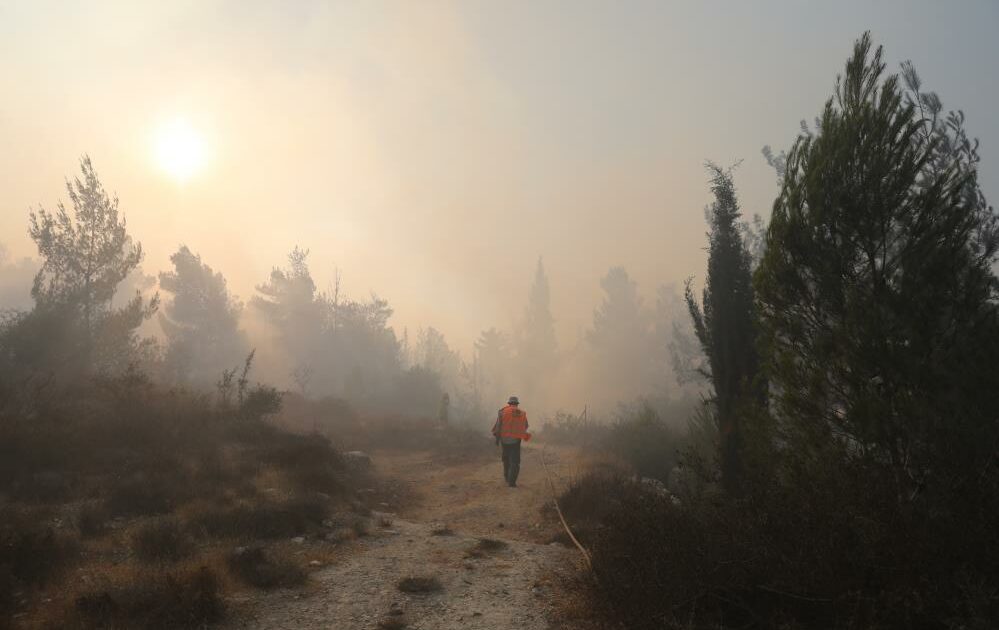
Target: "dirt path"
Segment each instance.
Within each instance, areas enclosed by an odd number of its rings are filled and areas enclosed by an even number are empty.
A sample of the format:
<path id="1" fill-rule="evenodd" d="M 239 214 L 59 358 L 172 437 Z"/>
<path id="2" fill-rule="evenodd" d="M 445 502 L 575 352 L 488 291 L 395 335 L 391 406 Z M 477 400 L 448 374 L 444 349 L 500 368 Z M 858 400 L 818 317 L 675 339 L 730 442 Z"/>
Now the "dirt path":
<path id="1" fill-rule="evenodd" d="M 540 448 L 525 448 L 518 488 L 505 487 L 499 458 L 447 465 L 428 454 L 374 453 L 373 457 L 379 476 L 408 484 L 415 499 L 355 544 L 357 548 L 333 565 L 312 573 L 308 591 L 284 591 L 267 594 L 253 606 L 253 616 L 236 622 L 234 627 L 253 628 L 351 629 L 355 628 L 494 629 L 543 630 L 552 627 L 554 580 L 575 570 L 576 552 L 558 544 L 546 544 L 553 532 L 543 521 L 540 508 L 551 499 L 540 460 Z M 398 589 L 399 579 L 416 576 L 436 579 L 440 588 L 429 592 L 404 593 Z M 545 456 L 553 473 L 566 478 L 575 460 L 569 452 L 548 450 Z M 493 540 L 483 548 L 482 538 Z"/>
<path id="2" fill-rule="evenodd" d="M 541 461 L 541 448 L 525 445 L 522 451 L 521 471 L 516 489 L 507 487 L 502 478 L 502 465 L 497 454 L 495 459 L 455 464 L 439 461 L 428 454 L 405 454 L 375 453 L 375 460 L 381 473 L 387 477 L 405 482 L 418 500 L 413 505 L 400 509 L 399 516 L 419 522 L 441 522 L 464 534 L 537 542 L 549 542 L 553 532 L 542 524 L 541 508 L 551 502 L 551 494 Z M 572 451 L 547 447 L 544 457 L 556 483 L 575 474 L 579 461 Z"/>

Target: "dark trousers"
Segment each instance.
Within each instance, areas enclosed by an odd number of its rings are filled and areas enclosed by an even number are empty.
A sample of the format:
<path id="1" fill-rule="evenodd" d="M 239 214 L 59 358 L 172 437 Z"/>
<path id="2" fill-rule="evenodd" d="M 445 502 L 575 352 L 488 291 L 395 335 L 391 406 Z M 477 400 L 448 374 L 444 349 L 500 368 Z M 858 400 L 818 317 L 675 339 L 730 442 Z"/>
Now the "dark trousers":
<path id="1" fill-rule="evenodd" d="M 515 444 L 502 444 L 502 459 L 504 470 L 504 478 L 509 485 L 515 485 L 519 474 L 520 464 L 521 442 L 518 440 Z"/>

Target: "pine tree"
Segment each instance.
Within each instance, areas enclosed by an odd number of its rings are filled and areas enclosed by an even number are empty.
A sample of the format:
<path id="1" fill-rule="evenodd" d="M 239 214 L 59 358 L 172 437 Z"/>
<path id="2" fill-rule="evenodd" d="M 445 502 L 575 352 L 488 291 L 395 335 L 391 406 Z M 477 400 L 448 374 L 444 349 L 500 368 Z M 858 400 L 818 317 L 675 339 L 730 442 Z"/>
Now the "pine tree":
<path id="1" fill-rule="evenodd" d="M 316 362 L 324 358 L 321 339 L 327 328 L 327 313 L 318 294 L 307 263 L 308 250 L 303 250 L 296 246 L 288 257 L 289 265 L 287 269 L 273 268 L 268 282 L 257 286 L 258 295 L 251 300 L 251 305 L 263 314 L 276 331 L 279 340 L 292 363 L 293 369 L 318 370 Z"/>
<path id="2" fill-rule="evenodd" d="M 943 115 L 939 97 L 921 92 L 918 77 L 909 65 L 902 67 L 908 91 L 896 75 L 885 76 L 881 47 L 872 52 L 869 33 L 858 41 L 814 132 L 803 133 L 789 153 L 782 190 L 774 205 L 767 247 L 758 276 L 759 295 L 772 357 L 772 371 L 784 424 L 814 447 L 845 439 L 853 455 L 890 467 L 901 499 L 910 500 L 930 486 L 945 494 L 981 483 L 994 458 L 998 442 L 999 376 L 993 361 L 999 354 L 996 278 L 992 270 L 999 244 L 996 216 L 977 184 L 977 144 L 965 136 L 962 113 Z"/>
<path id="3" fill-rule="evenodd" d="M 143 321 L 152 316 L 158 306 L 158 296 L 147 302 L 137 293 L 122 309 L 112 307 L 112 300 L 119 285 L 140 263 L 143 257 L 141 244 L 133 242 L 127 231 L 125 219 L 119 216 L 119 198 L 109 196 L 101 183 L 89 157 L 85 155 L 80 162 L 81 176 L 65 183 L 72 207 L 72 212 L 60 201 L 54 214 L 42 208 L 31 212 L 29 234 L 35 242 L 42 260 L 42 266 L 35 278 L 32 292 L 38 316 L 61 321 L 64 328 L 74 330 L 73 336 L 80 337 L 77 351 L 69 351 L 74 356 L 71 360 L 84 369 L 114 370 L 132 362 L 138 344 L 136 330 Z"/>
<path id="4" fill-rule="evenodd" d="M 528 300 L 523 319 L 517 331 L 517 358 L 516 373 L 518 386 L 526 388 L 519 393 L 522 398 L 535 400 L 544 393 L 545 385 L 551 382 L 558 367 L 558 349 L 552 312 L 549 282 L 542 259 L 538 258 L 534 278 L 528 294 Z"/>
<path id="5" fill-rule="evenodd" d="M 510 374 L 513 364 L 508 336 L 494 327 L 483 331 L 475 342 L 475 367 L 476 387 L 480 394 L 486 407 L 501 404 L 510 393 Z"/>
<path id="6" fill-rule="evenodd" d="M 651 389 L 661 387 L 661 383 L 656 382 L 656 358 L 652 348 L 652 321 L 638 293 L 638 287 L 623 267 L 612 267 L 599 282 L 605 296 L 594 312 L 592 328 L 586 334 L 587 346 L 593 353 L 593 382 L 589 391 L 598 403 L 611 404 L 621 400 L 648 393 Z"/>
<path id="7" fill-rule="evenodd" d="M 741 452 L 744 428 L 741 422 L 748 405 L 762 400 L 764 388 L 760 381 L 758 353 L 756 347 L 756 328 L 750 256 L 741 238 L 739 228 L 740 211 L 731 172 L 710 163 L 706 166 L 711 174 L 711 189 L 715 199 L 709 210 L 710 223 L 708 271 L 700 306 L 694 296 L 691 281 L 687 281 L 685 297 L 697 337 L 708 359 L 709 370 L 704 373 L 713 387 L 713 400 L 720 436 L 720 456 L 723 485 L 731 492 L 738 492 L 741 472 Z"/>
<path id="8" fill-rule="evenodd" d="M 249 350 L 245 336 L 239 328 L 239 319 L 243 306 L 229 291 L 224 277 L 206 264 L 186 246 L 181 246 L 170 258 L 174 271 L 159 273 L 160 287 L 173 296 L 160 314 L 161 327 L 167 339 L 167 346 L 164 360 L 167 370 L 175 381 L 199 384 L 212 384 L 225 369 L 230 368 L 244 358 Z"/>

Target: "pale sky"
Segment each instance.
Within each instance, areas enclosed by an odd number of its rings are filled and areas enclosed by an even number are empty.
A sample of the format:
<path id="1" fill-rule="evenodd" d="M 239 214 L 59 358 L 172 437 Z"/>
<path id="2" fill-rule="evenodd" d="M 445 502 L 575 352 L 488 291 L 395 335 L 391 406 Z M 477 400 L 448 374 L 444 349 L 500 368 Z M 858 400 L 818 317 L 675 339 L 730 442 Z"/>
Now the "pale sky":
<path id="1" fill-rule="evenodd" d="M 802 120 L 817 116 L 858 35 L 869 28 L 893 69 L 909 58 L 947 107 L 964 109 L 970 132 L 982 140 L 982 182 L 993 204 L 999 191 L 999 37 L 999 3 L 992 0 L 947 3 L 935 1 L 768 2 L 502 1 L 317 2 L 197 1 L 149 2 L 0 2 L 0 240 L 15 256 L 35 254 L 27 233 L 28 209 L 65 199 L 63 177 L 75 174 L 79 155 L 89 153 L 105 185 L 119 195 L 131 232 L 145 246 L 147 274 L 167 268 L 169 255 L 183 242 L 226 276 L 244 301 L 296 244 L 310 249 L 313 274 L 324 288 L 339 266 L 347 292 L 359 299 L 374 290 L 396 307 L 395 327 L 435 325 L 463 350 L 483 327 L 509 327 L 522 308 L 536 258 L 544 255 L 563 341 L 568 344 L 589 322 L 598 297 L 598 279 L 612 265 L 625 265 L 650 298 L 655 285 L 705 273 L 703 206 L 708 200 L 704 159 L 725 164 L 744 159 L 736 178 L 745 212 L 767 215 L 777 186 L 760 153 L 761 146 L 788 147 Z M 205 147 L 205 166 L 181 184 L 156 163 L 156 131 L 175 120 L 185 121 Z"/>

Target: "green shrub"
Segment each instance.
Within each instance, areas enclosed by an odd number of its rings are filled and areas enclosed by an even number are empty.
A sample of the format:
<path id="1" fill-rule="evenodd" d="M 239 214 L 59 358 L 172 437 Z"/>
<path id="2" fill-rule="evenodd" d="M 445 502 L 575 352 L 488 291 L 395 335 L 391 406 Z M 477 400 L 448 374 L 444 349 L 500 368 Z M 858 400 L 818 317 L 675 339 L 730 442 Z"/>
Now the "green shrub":
<path id="1" fill-rule="evenodd" d="M 604 440 L 605 448 L 630 464 L 640 476 L 653 478 L 664 482 L 668 481 L 670 472 L 676 464 L 677 458 L 676 450 L 680 441 L 661 419 L 656 411 L 647 405 L 643 405 L 639 410 L 623 417 L 611 426 Z"/>

